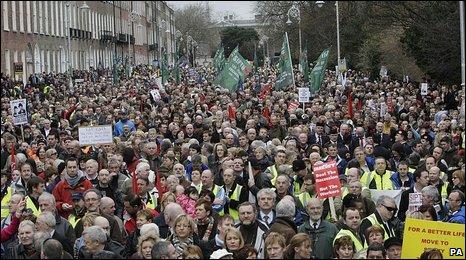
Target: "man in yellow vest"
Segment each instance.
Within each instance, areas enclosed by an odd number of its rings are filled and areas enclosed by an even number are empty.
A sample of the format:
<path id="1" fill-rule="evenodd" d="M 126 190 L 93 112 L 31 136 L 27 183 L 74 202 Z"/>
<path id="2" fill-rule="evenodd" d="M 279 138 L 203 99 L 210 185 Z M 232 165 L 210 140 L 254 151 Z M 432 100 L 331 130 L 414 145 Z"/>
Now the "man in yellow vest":
<path id="1" fill-rule="evenodd" d="M 393 172 L 387 170 L 387 163 L 384 157 L 377 157 L 375 161 L 375 170 L 371 172 L 367 173 L 367 172 L 362 175 L 361 180 L 362 184 L 370 189 L 385 190 L 394 190 L 393 184 L 390 178 Z"/>
<path id="2" fill-rule="evenodd" d="M 275 185 L 276 178 L 278 175 L 278 169 L 280 165 L 282 165 L 286 164 L 286 154 L 285 150 L 278 150 L 275 155 L 274 160 L 274 165 L 270 166 L 264 171 L 270 179 L 273 186 L 274 185 Z"/>
<path id="3" fill-rule="evenodd" d="M 244 188 L 236 182 L 235 177 L 234 171 L 231 167 L 224 170 L 223 175 L 225 185 L 223 187 L 225 191 L 226 202 L 224 208 L 224 214 L 228 214 L 232 216 L 235 221 L 239 221 L 239 218 L 237 208 L 240 203 L 248 200 L 248 193 L 246 189 L 242 189 Z"/>
<path id="4" fill-rule="evenodd" d="M 12 195 L 10 177 L 11 174 L 5 170 L 2 170 L 1 173 L 1 217 L 2 219 L 9 215 L 9 210 L 8 203 L 10 200 Z M 3 137 L 2 140 L 3 142 Z"/>
<path id="5" fill-rule="evenodd" d="M 384 240 L 386 240 L 390 237 L 396 237 L 395 229 L 391 221 L 394 219 L 396 214 L 398 210 L 394 199 L 386 195 L 382 195 L 377 199 L 376 208 L 376 212 L 363 219 L 361 223 L 361 231 L 365 233 L 366 229 L 373 225 L 378 225 L 382 227 L 385 231 L 385 235 Z M 369 243 L 368 238 L 366 238 L 368 244 Z"/>
<path id="6" fill-rule="evenodd" d="M 357 208 L 349 207 L 344 210 L 343 215 L 343 223 L 342 227 L 338 233 L 334 238 L 333 245 L 337 239 L 343 236 L 349 236 L 354 243 L 356 252 L 359 252 L 367 246 L 364 239 L 364 234 L 360 232 L 361 216 L 359 211 Z"/>
<path id="7" fill-rule="evenodd" d="M 203 191 L 205 189 L 209 190 L 213 192 L 215 196 L 215 198 L 212 204 L 212 208 L 221 215 L 223 215 L 223 209 L 225 205 L 226 201 L 225 195 L 225 191 L 223 187 L 218 185 L 214 184 L 214 179 L 213 174 L 211 170 L 208 169 L 203 171 L 201 175 L 202 187 Z"/>

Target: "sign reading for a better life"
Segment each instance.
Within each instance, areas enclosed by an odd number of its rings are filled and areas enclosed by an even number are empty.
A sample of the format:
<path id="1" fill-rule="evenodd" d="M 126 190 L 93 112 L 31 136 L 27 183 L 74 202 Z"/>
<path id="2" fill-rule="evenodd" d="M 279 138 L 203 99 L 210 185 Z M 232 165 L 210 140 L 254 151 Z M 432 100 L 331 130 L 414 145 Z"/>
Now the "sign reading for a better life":
<path id="1" fill-rule="evenodd" d="M 110 125 L 104 125 L 102 126 L 84 127 L 80 127 L 78 128 L 79 136 L 79 144 L 82 145 L 105 144 L 108 144 L 113 142 L 113 135 L 112 126 Z"/>
<path id="2" fill-rule="evenodd" d="M 448 223 L 435 221 L 425 220 L 406 218 L 406 224 L 405 222 L 401 259 L 416 259 L 426 250 L 434 248 L 438 249 L 441 253 L 444 259 L 464 259 L 465 247 L 465 233 L 464 224 Z"/>
<path id="3" fill-rule="evenodd" d="M 321 162 L 317 162 L 314 166 L 314 174 L 316 185 L 318 197 L 322 199 L 337 196 L 341 194 L 341 186 L 338 173 L 336 162 L 331 162 L 325 163 Z"/>

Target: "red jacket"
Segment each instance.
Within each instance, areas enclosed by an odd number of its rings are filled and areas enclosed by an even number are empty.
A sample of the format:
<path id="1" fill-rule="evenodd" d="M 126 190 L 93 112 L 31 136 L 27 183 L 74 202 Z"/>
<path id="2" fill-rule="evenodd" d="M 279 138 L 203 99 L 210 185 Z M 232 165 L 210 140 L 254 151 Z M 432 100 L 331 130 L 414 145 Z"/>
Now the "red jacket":
<path id="1" fill-rule="evenodd" d="M 87 190 L 93 187 L 92 183 L 87 179 L 83 176 L 79 181 L 78 185 L 73 190 L 69 183 L 65 180 L 59 182 L 56 186 L 53 192 L 56 202 L 56 207 L 60 215 L 67 220 L 72 211 L 72 208 L 68 210 L 63 210 L 62 205 L 63 203 L 67 203 L 74 206 L 72 199 L 72 193 L 83 193 Z"/>

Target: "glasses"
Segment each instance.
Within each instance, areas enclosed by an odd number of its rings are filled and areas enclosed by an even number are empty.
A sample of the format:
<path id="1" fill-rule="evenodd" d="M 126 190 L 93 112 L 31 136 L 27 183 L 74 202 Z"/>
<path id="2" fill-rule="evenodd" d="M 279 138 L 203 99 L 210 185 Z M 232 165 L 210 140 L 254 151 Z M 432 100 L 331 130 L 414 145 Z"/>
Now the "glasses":
<path id="1" fill-rule="evenodd" d="M 395 207 L 389 207 L 383 204 L 381 205 L 383 206 L 389 211 L 393 212 L 395 214 L 396 213 L 398 209 Z"/>
<path id="2" fill-rule="evenodd" d="M 458 177 L 457 176 L 453 176 L 452 179 L 458 179 Z"/>
<path id="3" fill-rule="evenodd" d="M 52 156 L 57 155 L 57 152 L 55 152 L 53 153 L 49 154 Z"/>

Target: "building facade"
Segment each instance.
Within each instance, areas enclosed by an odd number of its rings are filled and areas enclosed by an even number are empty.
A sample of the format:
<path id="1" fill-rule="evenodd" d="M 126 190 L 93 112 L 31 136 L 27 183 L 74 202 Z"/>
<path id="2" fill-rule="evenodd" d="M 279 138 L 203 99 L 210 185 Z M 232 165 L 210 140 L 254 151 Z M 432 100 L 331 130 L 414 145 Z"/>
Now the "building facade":
<path id="1" fill-rule="evenodd" d="M 26 83 L 27 78 L 31 73 L 50 72 L 65 72 L 71 69 L 87 70 L 91 67 L 112 68 L 114 60 L 126 60 L 128 56 L 131 64 L 153 64 L 154 60 L 159 60 L 162 50 L 166 49 L 169 62 L 173 62 L 175 50 L 175 24 L 174 11 L 168 7 L 166 1 L 20 1 L 2 1 L 2 17 L 0 22 L 1 34 L 1 68 L 2 72 Z M 19 64 L 22 68 L 22 74 L 15 70 Z"/>

